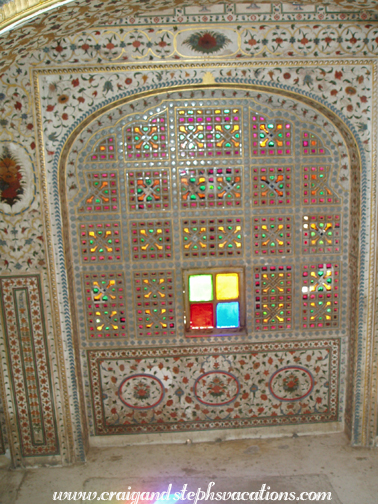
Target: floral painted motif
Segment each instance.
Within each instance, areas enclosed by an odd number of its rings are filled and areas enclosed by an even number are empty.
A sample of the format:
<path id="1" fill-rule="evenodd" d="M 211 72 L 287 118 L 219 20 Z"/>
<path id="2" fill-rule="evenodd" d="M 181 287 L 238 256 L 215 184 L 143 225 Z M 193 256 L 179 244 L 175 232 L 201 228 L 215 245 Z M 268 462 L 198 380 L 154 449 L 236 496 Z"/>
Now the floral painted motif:
<path id="1" fill-rule="evenodd" d="M 0 201 L 7 203 L 11 207 L 18 201 L 20 201 L 24 192 L 23 185 L 24 182 L 21 167 L 17 159 L 12 155 L 7 147 L 3 147 L 3 152 L 0 158 Z"/>
<path id="2" fill-rule="evenodd" d="M 189 46 L 193 51 L 198 52 L 204 54 L 208 54 L 215 53 L 219 51 L 225 47 L 231 42 L 229 38 L 219 32 L 209 31 L 200 31 L 194 33 L 187 38 L 183 43 Z"/>
<path id="3" fill-rule="evenodd" d="M 130 434 L 140 432 L 160 432 L 198 430 L 202 429 L 333 421 L 337 420 L 339 341 L 330 339 L 303 342 L 215 347 L 176 347 L 149 350 L 149 357 L 145 356 L 145 350 L 88 350 L 95 415 L 95 429 L 97 434 Z M 169 386 L 152 374 L 154 369 L 161 369 L 161 376 L 170 375 Z"/>
<path id="4" fill-rule="evenodd" d="M 25 277 L 4 277 L 0 278 L 1 299 L 5 324 L 5 334 L 15 390 L 14 400 L 17 406 L 18 425 L 21 438 L 21 448 L 23 456 L 44 455 L 53 455 L 59 453 L 53 398 L 51 387 L 51 379 L 41 291 L 40 290 L 40 280 L 38 276 L 27 276 Z"/>

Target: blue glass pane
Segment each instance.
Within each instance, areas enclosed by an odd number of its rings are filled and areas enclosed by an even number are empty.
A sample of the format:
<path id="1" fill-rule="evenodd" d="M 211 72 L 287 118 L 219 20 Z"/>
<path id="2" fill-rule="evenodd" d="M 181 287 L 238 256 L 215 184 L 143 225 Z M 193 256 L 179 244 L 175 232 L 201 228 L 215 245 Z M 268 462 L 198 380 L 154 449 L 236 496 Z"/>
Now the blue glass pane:
<path id="1" fill-rule="evenodd" d="M 235 328 L 239 327 L 239 302 L 232 302 L 228 303 L 218 303 L 216 308 L 217 320 L 217 328 Z"/>

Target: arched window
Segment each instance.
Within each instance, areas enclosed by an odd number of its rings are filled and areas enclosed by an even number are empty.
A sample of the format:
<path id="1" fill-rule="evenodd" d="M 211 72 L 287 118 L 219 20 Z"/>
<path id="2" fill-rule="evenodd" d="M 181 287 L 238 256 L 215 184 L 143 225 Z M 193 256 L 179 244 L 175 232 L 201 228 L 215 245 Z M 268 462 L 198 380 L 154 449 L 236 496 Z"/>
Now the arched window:
<path id="1" fill-rule="evenodd" d="M 337 364 L 335 354 L 326 362 L 329 351 L 315 356 L 319 336 L 337 339 L 347 331 L 347 261 L 349 186 L 347 149 L 339 132 L 322 113 L 294 100 L 269 93 L 224 88 L 153 94 L 115 107 L 93 120 L 74 142 L 69 153 L 66 173 L 69 223 L 74 262 L 73 273 L 81 349 L 101 348 L 108 357 L 112 348 L 163 348 L 186 345 L 298 340 L 315 342 L 308 347 L 304 342 L 302 357 L 264 356 L 265 377 L 259 386 L 244 369 L 245 359 L 233 362 L 230 387 L 236 387 L 231 402 L 243 391 L 238 375 L 246 377 L 244 397 L 253 397 L 261 386 L 266 387 L 272 404 L 292 404 L 297 421 L 309 422 L 309 414 L 337 419 L 337 392 L 327 384 Z M 109 376 L 98 367 L 96 379 L 103 383 L 104 407 L 109 422 L 125 425 L 129 416 L 161 406 L 166 399 L 158 383 L 163 380 L 152 364 L 141 373 L 131 365 L 118 380 L 116 398 L 110 393 Z M 197 376 L 188 376 L 193 397 L 180 384 L 176 389 L 179 405 L 183 393 L 193 402 L 200 387 Z M 269 409 L 260 405 L 260 410 L 241 406 L 246 417 L 258 416 Z M 87 407 L 98 419 L 95 401 Z M 177 423 L 177 416 L 168 414 L 166 422 Z M 171 383 L 175 379 L 173 367 L 167 375 Z M 268 416 L 275 417 L 278 410 L 271 409 Z M 96 426 L 96 432 L 104 433 L 106 428 Z M 92 372 L 92 391 L 97 390 Z"/>

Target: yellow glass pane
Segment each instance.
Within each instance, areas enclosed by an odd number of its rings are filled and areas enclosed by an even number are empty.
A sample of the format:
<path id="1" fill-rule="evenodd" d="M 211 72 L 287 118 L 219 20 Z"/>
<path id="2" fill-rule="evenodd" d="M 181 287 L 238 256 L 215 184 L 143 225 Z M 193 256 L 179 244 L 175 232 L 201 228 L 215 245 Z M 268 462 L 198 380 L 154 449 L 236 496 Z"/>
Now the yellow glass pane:
<path id="1" fill-rule="evenodd" d="M 239 275 L 236 273 L 224 273 L 216 275 L 216 300 L 226 300 L 237 299 L 239 296 Z"/>

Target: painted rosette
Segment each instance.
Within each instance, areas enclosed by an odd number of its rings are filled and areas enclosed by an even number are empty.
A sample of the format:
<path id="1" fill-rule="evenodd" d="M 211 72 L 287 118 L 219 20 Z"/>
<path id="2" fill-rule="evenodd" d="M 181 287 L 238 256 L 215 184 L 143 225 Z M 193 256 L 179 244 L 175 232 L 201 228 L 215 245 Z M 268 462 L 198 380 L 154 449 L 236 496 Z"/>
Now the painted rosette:
<path id="1" fill-rule="evenodd" d="M 314 378 L 308 369 L 298 366 L 287 366 L 276 371 L 271 377 L 269 383 L 269 389 L 274 398 L 280 401 L 285 401 L 290 402 L 302 400 L 312 392 L 314 385 Z"/>
<path id="2" fill-rule="evenodd" d="M 137 374 L 128 377 L 120 384 L 118 395 L 120 400 L 127 406 L 132 409 L 143 410 L 154 408 L 164 399 L 164 385 L 159 379 L 152 375 L 146 374 Z"/>
<path id="3" fill-rule="evenodd" d="M 224 371 L 211 371 L 202 375 L 195 381 L 194 388 L 194 394 L 197 400 L 203 404 L 210 406 L 222 406 L 232 402 L 237 398 L 240 390 L 240 385 L 236 377 L 229 373 Z"/>

